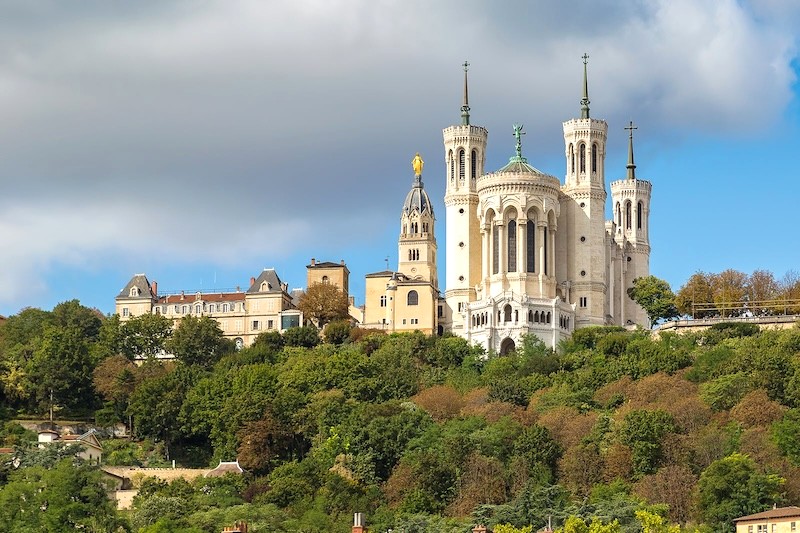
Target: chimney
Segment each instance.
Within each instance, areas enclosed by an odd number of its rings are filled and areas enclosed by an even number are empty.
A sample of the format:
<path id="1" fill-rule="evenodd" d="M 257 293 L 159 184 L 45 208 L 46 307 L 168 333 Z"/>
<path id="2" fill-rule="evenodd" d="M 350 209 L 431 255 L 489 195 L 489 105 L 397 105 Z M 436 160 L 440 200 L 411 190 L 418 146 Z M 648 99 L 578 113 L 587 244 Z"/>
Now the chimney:
<path id="1" fill-rule="evenodd" d="M 352 533 L 365 533 L 364 522 L 364 517 L 363 513 L 354 513 L 354 521 L 352 529 Z"/>
<path id="2" fill-rule="evenodd" d="M 181 291 L 180 295 L 180 299 L 183 300 L 185 299 L 185 296 L 184 291 Z"/>
<path id="3" fill-rule="evenodd" d="M 315 258 L 312 257 L 310 262 L 311 266 L 315 266 L 316 260 L 315 262 Z"/>
<path id="4" fill-rule="evenodd" d="M 151 292 L 154 298 L 155 297 L 157 296 L 157 283 L 156 281 L 152 281 L 151 284 Z"/>
<path id="5" fill-rule="evenodd" d="M 345 261 L 342 259 L 341 261 L 340 259 L 340 263 L 343 267 L 345 265 Z"/>
<path id="6" fill-rule="evenodd" d="M 250 286 L 252 287 L 255 283 L 255 277 L 251 277 L 250 280 Z"/>

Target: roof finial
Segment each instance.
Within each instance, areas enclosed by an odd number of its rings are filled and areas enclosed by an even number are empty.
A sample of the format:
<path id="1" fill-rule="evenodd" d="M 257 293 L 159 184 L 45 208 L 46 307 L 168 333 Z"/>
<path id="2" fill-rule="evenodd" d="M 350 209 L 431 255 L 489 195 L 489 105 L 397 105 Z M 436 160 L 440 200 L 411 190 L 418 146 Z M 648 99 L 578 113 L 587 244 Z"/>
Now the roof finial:
<path id="1" fill-rule="evenodd" d="M 461 108 L 462 125 L 469 125 L 469 114 L 470 108 L 468 102 L 468 80 L 467 75 L 469 64 L 466 60 L 462 65 L 464 69 L 464 81 L 463 104 Z"/>
<path id="2" fill-rule="evenodd" d="M 523 131 L 524 125 L 520 124 L 513 124 L 513 135 L 516 139 L 515 152 L 515 156 L 510 158 L 510 162 L 522 162 L 524 163 L 528 161 L 522 156 L 521 140 L 521 136 L 527 133 Z"/>
<path id="3" fill-rule="evenodd" d="M 633 130 L 637 129 L 639 128 L 635 127 L 632 121 L 630 121 L 628 126 L 623 129 L 629 130 L 628 162 L 626 166 L 627 170 L 627 179 L 635 179 L 635 171 L 636 165 L 634 164 L 633 141 Z"/>
<path id="4" fill-rule="evenodd" d="M 587 68 L 587 66 L 589 56 L 585 53 L 582 57 L 584 66 L 583 81 L 583 96 L 581 100 L 581 119 L 589 119 L 589 104 L 590 102 L 588 96 Z"/>

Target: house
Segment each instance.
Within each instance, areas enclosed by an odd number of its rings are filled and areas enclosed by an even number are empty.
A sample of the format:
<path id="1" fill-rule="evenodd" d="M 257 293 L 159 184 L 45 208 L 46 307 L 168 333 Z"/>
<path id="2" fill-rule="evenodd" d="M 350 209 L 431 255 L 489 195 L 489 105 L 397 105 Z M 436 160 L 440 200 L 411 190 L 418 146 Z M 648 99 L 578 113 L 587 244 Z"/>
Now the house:
<path id="1" fill-rule="evenodd" d="M 769 510 L 733 519 L 736 529 L 736 533 L 790 533 L 797 532 L 800 525 L 800 507 L 794 506 L 775 508 Z"/>
<path id="2" fill-rule="evenodd" d="M 91 464 L 100 464 L 102 461 L 102 446 L 97 436 L 96 430 L 92 429 L 80 435 L 68 434 L 63 435 L 52 429 L 46 428 L 38 431 L 38 442 L 40 447 L 55 442 L 61 442 L 66 445 L 71 444 L 78 444 L 81 448 L 77 456 Z"/>

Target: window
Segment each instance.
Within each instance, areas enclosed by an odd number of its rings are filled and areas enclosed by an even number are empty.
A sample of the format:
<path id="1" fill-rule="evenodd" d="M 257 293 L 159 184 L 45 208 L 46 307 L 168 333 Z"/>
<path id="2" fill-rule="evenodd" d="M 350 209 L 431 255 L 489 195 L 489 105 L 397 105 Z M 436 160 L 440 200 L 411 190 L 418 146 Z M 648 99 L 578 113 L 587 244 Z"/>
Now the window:
<path id="1" fill-rule="evenodd" d="M 616 205 L 617 223 L 617 227 L 622 227 L 622 220 L 621 207 L 619 201 Z"/>
<path id="2" fill-rule="evenodd" d="M 507 322 L 511 322 L 512 310 L 511 306 L 508 303 L 504 308 L 504 321 Z"/>
<path id="3" fill-rule="evenodd" d="M 386 307 L 387 305 L 387 297 L 384 295 L 380 297 L 380 307 Z"/>
<path id="4" fill-rule="evenodd" d="M 272 320 L 268 320 L 267 323 L 267 329 L 271 329 L 270 330 L 274 328 L 274 321 Z"/>
<path id="5" fill-rule="evenodd" d="M 585 308 L 588 307 L 588 297 L 580 297 L 579 300 L 579 305 L 581 308 Z"/>
<path id="6" fill-rule="evenodd" d="M 326 284 L 325 285 L 329 284 L 329 280 L 328 276 L 323 276 L 322 279 L 322 284 Z"/>
<path id="7" fill-rule="evenodd" d="M 642 220 L 643 208 L 642 203 L 640 200 L 637 204 L 637 229 L 641 230 L 642 228 Z"/>
<path id="8" fill-rule="evenodd" d="M 184 314 L 186 314 L 190 312 L 189 306 L 187 305 L 183 305 L 181 309 L 181 313 Z"/>
<path id="9" fill-rule="evenodd" d="M 128 317 L 129 315 L 129 309 L 126 307 L 125 306 L 122 310 L 122 316 L 124 317 Z"/>
<path id="10" fill-rule="evenodd" d="M 462 181 L 465 179 L 465 153 L 464 149 L 460 149 L 458 153 L 459 165 L 459 180 Z"/>
<path id="11" fill-rule="evenodd" d="M 545 276 L 549 274 L 548 269 L 548 233 L 546 228 L 545 228 L 543 240 L 544 258 L 544 264 L 542 269 Z"/>
<path id="12" fill-rule="evenodd" d="M 285 330 L 293 327 L 297 327 L 300 325 L 299 320 L 299 315 L 286 315 L 281 317 L 281 329 Z"/>
<path id="13" fill-rule="evenodd" d="M 156 306 L 154 309 L 154 314 L 159 315 L 161 315 L 161 308 L 160 308 Z"/>
<path id="14" fill-rule="evenodd" d="M 529 219 L 526 224 L 526 271 L 531 273 L 535 271 L 535 223 Z"/>
<path id="15" fill-rule="evenodd" d="M 419 319 L 415 318 L 410 319 L 410 321 L 411 325 L 419 324 Z"/>
<path id="16" fill-rule="evenodd" d="M 632 221 L 631 202 L 629 201 L 627 202 L 626 203 L 626 213 L 625 211 L 626 220 L 625 224 L 627 229 L 631 229 L 632 225 Z"/>
<path id="17" fill-rule="evenodd" d="M 238 331 L 242 331 L 242 320 L 236 320 L 235 323 L 235 330 Z"/>
<path id="18" fill-rule="evenodd" d="M 411 306 L 415 306 L 418 305 L 419 299 L 417 291 L 412 290 L 408 292 L 407 299 L 407 305 Z"/>
<path id="19" fill-rule="evenodd" d="M 517 254 L 516 222 L 515 220 L 511 220 L 508 222 L 507 253 L 507 259 L 508 263 L 507 268 L 507 272 L 516 272 Z"/>
<path id="20" fill-rule="evenodd" d="M 443 317 L 443 306 L 438 306 L 437 311 L 437 315 L 439 318 Z"/>
<path id="21" fill-rule="evenodd" d="M 575 171 L 575 160 L 574 147 L 571 143 L 569 146 L 569 155 L 570 173 L 574 173 Z"/>
<path id="22" fill-rule="evenodd" d="M 200 315 L 202 312 L 202 305 L 196 305 L 195 308 L 195 314 Z"/>
<path id="23" fill-rule="evenodd" d="M 793 532 L 797 531 L 796 530 L 796 522 L 791 522 L 791 526 L 790 530 Z"/>
<path id="24" fill-rule="evenodd" d="M 252 330 L 259 330 L 259 322 L 258 320 L 254 320 L 253 322 L 252 320 Z"/>
<path id="25" fill-rule="evenodd" d="M 225 303 L 222 306 L 222 312 L 228 312 L 229 310 L 229 304 Z"/>
<path id="26" fill-rule="evenodd" d="M 134 297 L 139 296 L 140 292 L 138 288 L 137 287 L 133 287 L 130 289 L 129 296 Z"/>
<path id="27" fill-rule="evenodd" d="M 581 173 L 585 173 L 586 161 L 586 145 L 582 143 L 579 146 L 579 170 Z"/>
<path id="28" fill-rule="evenodd" d="M 180 312 L 180 307 L 179 305 L 175 305 L 174 308 L 174 313 L 176 314 Z"/>
<path id="29" fill-rule="evenodd" d="M 448 158 L 450 170 L 450 179 L 451 183 L 454 183 L 455 168 L 454 163 L 453 153 L 451 149 L 448 154 Z"/>
<path id="30" fill-rule="evenodd" d="M 405 325 L 406 323 L 406 319 L 402 319 L 402 324 Z"/>
<path id="31" fill-rule="evenodd" d="M 477 176 L 477 151 L 473 149 L 471 152 L 471 181 L 472 179 L 473 183 Z"/>
<path id="32" fill-rule="evenodd" d="M 597 152 L 598 148 L 596 143 L 592 145 L 591 167 L 592 172 L 596 172 L 597 170 Z"/>

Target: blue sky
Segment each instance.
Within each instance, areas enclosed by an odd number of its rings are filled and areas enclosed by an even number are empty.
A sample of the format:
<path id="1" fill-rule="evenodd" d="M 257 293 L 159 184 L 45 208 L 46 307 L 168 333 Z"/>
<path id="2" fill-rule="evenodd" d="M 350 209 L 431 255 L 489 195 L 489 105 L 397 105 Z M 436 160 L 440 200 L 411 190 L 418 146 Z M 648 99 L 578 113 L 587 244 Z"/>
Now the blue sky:
<path id="1" fill-rule="evenodd" d="M 513 152 L 512 123 L 525 123 L 524 154 L 534 166 L 564 180 L 562 121 L 578 116 L 583 53 L 588 53 L 591 116 L 609 121 L 607 180 L 625 177 L 626 122 L 634 120 L 637 176 L 653 182 L 651 213 L 651 271 L 678 289 L 694 271 L 770 269 L 778 278 L 800 267 L 794 216 L 800 191 L 797 157 L 800 119 L 797 76 L 800 5 L 792 0 L 512 1 L 335 1 L 169 0 L 154 2 L 0 1 L 0 314 L 11 315 L 27 305 L 47 309 L 73 297 L 104 312 L 112 312 L 114 298 L 133 274 L 145 272 L 164 291 L 243 287 L 263 268 L 274 268 L 291 287 L 303 287 L 309 259 L 347 262 L 357 303 L 363 303 L 364 274 L 396 266 L 400 207 L 414 177 L 410 161 L 418 150 L 425 160 L 424 184 L 435 204 L 439 248 L 444 249 L 444 171 L 441 129 L 459 121 L 463 60 L 469 60 L 472 122 L 489 128 L 488 171 L 502 167 Z"/>

